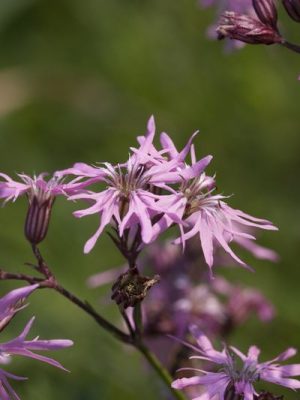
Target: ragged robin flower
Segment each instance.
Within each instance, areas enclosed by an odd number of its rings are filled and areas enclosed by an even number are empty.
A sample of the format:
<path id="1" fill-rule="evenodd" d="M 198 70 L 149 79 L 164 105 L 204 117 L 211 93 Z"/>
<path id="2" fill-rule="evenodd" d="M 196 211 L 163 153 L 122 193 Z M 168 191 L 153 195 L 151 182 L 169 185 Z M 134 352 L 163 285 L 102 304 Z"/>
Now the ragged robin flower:
<path id="1" fill-rule="evenodd" d="M 196 400 L 226 400 L 226 395 L 229 389 L 234 389 L 234 395 L 243 396 L 243 400 L 255 400 L 258 395 L 254 387 L 255 383 L 259 381 L 266 381 L 292 389 L 300 389 L 300 381 L 293 378 L 300 375 L 300 364 L 292 364 L 280 365 L 281 362 L 288 359 L 296 354 L 296 350 L 291 347 L 270 361 L 262 362 L 258 361 L 260 350 L 255 346 L 251 346 L 246 355 L 236 348 L 232 346 L 228 348 L 224 347 L 222 351 L 215 350 L 207 336 L 195 326 L 191 326 L 191 332 L 197 343 L 197 347 L 184 343 L 195 351 L 197 355 L 190 357 L 195 359 L 208 361 L 216 365 L 217 372 L 209 372 L 201 369 L 193 368 L 186 368 L 198 374 L 188 378 L 181 378 L 176 380 L 172 383 L 172 387 L 176 389 L 183 389 L 190 386 L 195 386 L 199 385 L 205 388 L 205 392 Z"/>

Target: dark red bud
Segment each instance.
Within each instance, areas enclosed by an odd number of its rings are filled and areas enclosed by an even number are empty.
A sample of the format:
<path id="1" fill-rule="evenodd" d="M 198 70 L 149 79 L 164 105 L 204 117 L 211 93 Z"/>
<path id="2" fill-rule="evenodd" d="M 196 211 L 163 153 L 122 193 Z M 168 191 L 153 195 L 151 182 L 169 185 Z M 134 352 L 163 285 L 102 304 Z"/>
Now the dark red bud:
<path id="1" fill-rule="evenodd" d="M 294 21 L 299 22 L 300 22 L 300 0 L 282 0 L 284 7 L 288 14 Z"/>
<path id="2" fill-rule="evenodd" d="M 253 6 L 258 17 L 262 23 L 272 27 L 277 31 L 277 10 L 273 0 L 252 0 Z"/>
<path id="3" fill-rule="evenodd" d="M 231 39 L 239 40 L 246 43 L 251 44 L 264 44 L 268 45 L 278 43 L 282 43 L 283 40 L 277 30 L 270 26 L 262 23 L 262 22 L 249 16 L 240 14 L 233 12 L 226 11 L 222 16 L 219 25 L 216 30 L 218 35 L 218 39 L 223 39 L 227 37 Z"/>

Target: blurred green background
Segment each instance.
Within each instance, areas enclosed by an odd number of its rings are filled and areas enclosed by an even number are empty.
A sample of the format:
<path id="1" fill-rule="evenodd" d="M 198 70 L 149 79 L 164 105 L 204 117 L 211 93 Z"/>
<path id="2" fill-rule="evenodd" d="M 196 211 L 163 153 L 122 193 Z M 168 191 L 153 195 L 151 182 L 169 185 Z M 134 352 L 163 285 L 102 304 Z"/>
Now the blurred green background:
<path id="1" fill-rule="evenodd" d="M 264 357 L 269 358 L 291 345 L 300 348 L 299 289 L 300 213 L 299 209 L 300 125 L 299 117 L 300 85 L 296 78 L 300 71 L 300 58 L 284 49 L 275 47 L 251 46 L 230 55 L 224 54 L 222 43 L 209 41 L 205 36 L 206 27 L 215 19 L 214 10 L 201 10 L 194 0 L 84 0 L 0 0 L 0 123 L 1 171 L 12 175 L 16 172 L 35 173 L 65 168 L 77 161 L 124 161 L 128 154 L 128 147 L 136 144 L 136 135 L 144 133 L 147 119 L 151 114 L 155 115 L 159 131 L 166 130 L 181 147 L 193 131 L 200 128 L 201 133 L 196 140 L 197 155 L 214 154 L 214 160 L 208 171 L 217 174 L 219 191 L 236 195 L 230 199 L 230 204 L 254 215 L 270 219 L 281 228 L 278 233 L 269 232 L 261 236 L 260 242 L 277 250 L 282 260 L 276 265 L 249 259 L 256 270 L 255 274 L 235 269 L 226 273 L 231 279 L 259 287 L 276 305 L 278 318 L 268 326 L 261 326 L 253 319 L 230 339 L 244 350 L 253 342 L 264 349 Z M 77 400 L 152 399 L 165 398 L 153 373 L 141 364 L 140 356 L 119 344 L 76 308 L 54 293 L 44 291 L 31 295 L 30 306 L 1 334 L 4 341 L 13 336 L 31 315 L 38 316 L 31 335 L 40 334 L 42 338 L 69 338 L 75 341 L 75 347 L 55 354 L 72 373 L 67 374 L 32 360 L 16 359 L 6 370 L 30 377 L 27 383 L 12 383 L 23 399 L 37 400 L 68 399 Z M 106 306 L 98 300 L 108 289 L 90 291 L 84 283 L 88 276 L 124 262 L 104 235 L 90 255 L 82 255 L 83 244 L 96 228 L 98 218 L 74 219 L 70 213 L 79 206 L 57 199 L 48 237 L 41 249 L 56 275 L 66 287 L 99 306 L 102 313 L 115 320 L 118 316 L 113 305 Z M 34 260 L 23 235 L 23 225 L 26 208 L 25 198 L 0 210 L 1 265 L 11 271 L 27 271 L 24 262 Z M 299 38 L 299 26 L 283 17 L 285 28 L 291 37 Z M 3 281 L 0 288 L 3 294 L 14 285 Z M 298 399 L 300 394 L 288 393 L 287 399 Z"/>

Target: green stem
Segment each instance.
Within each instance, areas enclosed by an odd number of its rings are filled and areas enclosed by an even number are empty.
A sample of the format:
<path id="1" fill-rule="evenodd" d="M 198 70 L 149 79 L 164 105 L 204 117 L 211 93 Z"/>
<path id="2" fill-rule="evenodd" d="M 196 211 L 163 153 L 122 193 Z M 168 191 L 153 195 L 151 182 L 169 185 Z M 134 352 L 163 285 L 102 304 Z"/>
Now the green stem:
<path id="1" fill-rule="evenodd" d="M 171 387 L 171 384 L 173 380 L 169 373 L 163 366 L 154 354 L 142 343 L 136 345 L 137 349 L 142 353 L 149 363 L 157 373 L 161 379 L 166 385 L 176 400 L 186 400 L 185 396 L 182 392 L 175 390 Z"/>
<path id="2" fill-rule="evenodd" d="M 133 314 L 133 319 L 134 319 L 136 335 L 139 337 L 141 337 L 143 332 L 142 311 L 141 303 L 139 303 L 134 307 Z"/>

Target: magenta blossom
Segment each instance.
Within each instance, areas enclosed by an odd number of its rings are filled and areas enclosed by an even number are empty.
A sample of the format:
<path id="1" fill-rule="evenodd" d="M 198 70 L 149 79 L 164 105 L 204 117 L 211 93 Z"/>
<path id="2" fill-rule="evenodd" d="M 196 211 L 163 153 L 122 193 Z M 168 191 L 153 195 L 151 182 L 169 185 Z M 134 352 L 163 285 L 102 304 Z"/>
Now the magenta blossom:
<path id="1" fill-rule="evenodd" d="M 190 357 L 194 359 L 205 360 L 215 364 L 218 369 L 217 372 L 209 372 L 204 370 L 193 368 L 187 369 L 202 374 L 187 378 L 181 378 L 176 380 L 172 383 L 172 387 L 176 389 L 183 389 L 187 387 L 200 385 L 204 387 L 205 392 L 199 397 L 194 398 L 194 400 L 225 400 L 227 391 L 234 388 L 235 394 L 244 396 L 244 400 L 254 400 L 254 396 L 259 394 L 255 391 L 254 384 L 258 381 L 265 381 L 277 384 L 292 389 L 300 389 L 300 381 L 291 377 L 300 376 L 300 364 L 279 365 L 279 363 L 295 355 L 297 350 L 289 348 L 272 360 L 260 363 L 258 361 L 258 357 L 261 351 L 255 346 L 251 346 L 248 351 L 247 356 L 234 347 L 226 348 L 225 346 L 221 352 L 214 349 L 209 339 L 195 326 L 191 326 L 191 332 L 197 342 L 198 348 L 185 343 L 200 355 Z M 235 359 L 236 354 L 241 360 L 241 364 Z"/>

